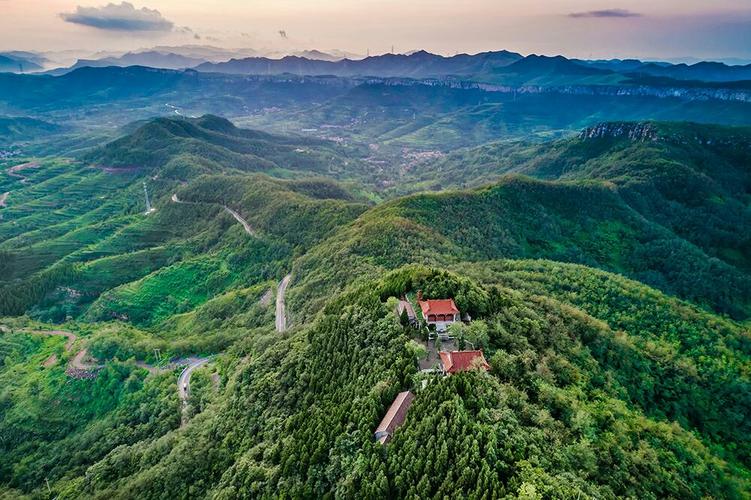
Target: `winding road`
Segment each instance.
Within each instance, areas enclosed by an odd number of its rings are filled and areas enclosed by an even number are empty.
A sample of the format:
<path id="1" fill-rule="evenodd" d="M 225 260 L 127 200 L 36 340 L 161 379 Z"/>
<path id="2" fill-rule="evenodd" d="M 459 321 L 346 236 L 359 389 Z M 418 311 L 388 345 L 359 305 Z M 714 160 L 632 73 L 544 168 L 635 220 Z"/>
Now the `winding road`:
<path id="1" fill-rule="evenodd" d="M 239 222 L 243 227 L 246 233 L 251 236 L 255 236 L 256 232 L 250 225 L 238 212 L 227 206 L 223 204 L 223 209 Z M 171 201 L 175 203 L 182 204 L 195 203 L 193 202 L 187 202 L 179 199 L 176 193 L 173 193 L 171 197 Z"/>
<path id="2" fill-rule="evenodd" d="M 178 394 L 182 402 L 182 425 L 187 424 L 187 418 L 188 400 L 190 393 L 190 379 L 193 372 L 197 369 L 209 362 L 209 358 L 189 358 L 186 360 L 188 364 L 181 373 L 178 378 Z"/>
<path id="3" fill-rule="evenodd" d="M 23 184 L 28 183 L 28 178 L 24 175 L 17 173 L 26 169 L 36 168 L 40 166 L 38 162 L 29 162 L 23 164 L 17 165 L 6 170 L 7 175 L 20 179 Z"/>
<path id="4" fill-rule="evenodd" d="M 193 372 L 208 363 L 211 358 L 193 358 L 184 359 L 187 364 L 178 377 L 177 385 L 178 393 L 183 405 L 183 425 L 187 420 L 186 410 L 190 393 L 190 379 Z M 77 353 L 69 362 L 67 372 L 69 376 L 81 378 L 86 376 L 81 372 L 90 372 L 102 367 L 102 365 L 90 364 L 85 361 L 89 352 L 84 348 Z M 29 330 L 23 330 L 23 333 L 48 336 L 61 336 L 66 338 L 65 351 L 69 353 L 78 337 L 73 333 L 60 330 L 43 331 Z M 173 368 L 152 366 L 142 361 L 136 361 L 136 366 L 147 370 L 153 375 L 170 371 Z M 43 362 L 43 366 L 50 367 L 57 363 L 57 356 L 53 354 Z M 10 331 L 0 325 L 0 331 L 5 332 Z"/>
<path id="5" fill-rule="evenodd" d="M 255 232 L 246 220 L 242 218 L 242 216 L 234 210 L 224 205 L 225 212 L 226 211 L 231 215 L 239 222 L 241 223 L 244 229 L 248 235 L 253 236 L 255 235 Z"/>
<path id="6" fill-rule="evenodd" d="M 283 279 L 278 286 L 276 300 L 276 330 L 279 332 L 284 332 L 287 328 L 287 321 L 285 307 L 285 293 L 291 279 L 291 275 L 287 274 Z"/>
<path id="7" fill-rule="evenodd" d="M 186 360 L 188 363 L 179 376 L 178 381 L 178 393 L 182 401 L 186 403 L 189 396 L 190 382 L 190 378 L 193 372 L 208 362 L 210 358 L 189 358 Z"/>
<path id="8" fill-rule="evenodd" d="M 102 365 L 91 364 L 84 362 L 88 354 L 87 349 L 81 349 L 69 362 L 69 375 L 76 374 L 76 370 L 81 372 L 101 368 Z M 71 352 L 74 343 L 78 339 L 76 335 L 70 332 L 60 330 L 42 331 L 24 330 L 24 333 L 49 336 L 62 336 L 66 338 L 66 342 L 64 348 L 66 352 Z M 42 365 L 48 367 L 54 365 L 57 361 L 57 356 L 53 353 Z"/>

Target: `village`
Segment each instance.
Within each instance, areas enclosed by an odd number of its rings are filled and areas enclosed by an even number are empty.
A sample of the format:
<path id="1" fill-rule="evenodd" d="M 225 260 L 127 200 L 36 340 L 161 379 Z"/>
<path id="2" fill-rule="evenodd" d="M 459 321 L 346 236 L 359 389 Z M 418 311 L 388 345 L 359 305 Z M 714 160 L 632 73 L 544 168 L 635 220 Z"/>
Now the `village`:
<path id="1" fill-rule="evenodd" d="M 424 340 L 425 354 L 419 361 L 420 373 L 429 376 L 443 377 L 450 376 L 463 371 L 474 370 L 489 371 L 490 367 L 485 358 L 482 349 L 477 349 L 472 345 L 470 350 L 465 349 L 466 345 L 472 343 L 462 336 L 458 339 L 455 331 L 460 331 L 461 325 L 469 324 L 472 320 L 468 313 L 462 315 L 453 298 L 427 299 L 423 297 L 423 292 L 418 290 L 416 296 L 419 315 L 406 295 L 401 296 L 394 311 L 402 323 L 416 329 Z M 404 422 L 415 395 L 412 391 L 408 390 L 399 393 L 390 406 L 374 433 L 374 439 L 384 446 L 392 439 L 394 433 Z M 428 381 L 425 377 L 422 381 L 422 389 L 427 385 Z"/>

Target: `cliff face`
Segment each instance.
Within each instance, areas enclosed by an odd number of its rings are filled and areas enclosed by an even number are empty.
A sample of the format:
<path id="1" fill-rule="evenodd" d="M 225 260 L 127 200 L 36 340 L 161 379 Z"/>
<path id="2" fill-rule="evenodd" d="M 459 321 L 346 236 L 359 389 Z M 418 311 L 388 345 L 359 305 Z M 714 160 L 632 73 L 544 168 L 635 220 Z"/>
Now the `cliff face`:
<path id="1" fill-rule="evenodd" d="M 580 134 L 580 139 L 585 140 L 590 139 L 613 138 L 625 138 L 635 141 L 653 141 L 658 139 L 658 133 L 657 128 L 653 123 L 647 122 L 612 122 L 608 123 L 601 123 L 583 130 Z"/>
<path id="2" fill-rule="evenodd" d="M 730 127 L 689 123 L 645 122 L 604 122 L 585 129 L 579 135 L 579 140 L 614 139 L 620 139 L 638 142 L 664 142 L 679 145 L 696 145 L 713 147 L 728 148 L 747 154 L 751 149 L 751 127 Z"/>

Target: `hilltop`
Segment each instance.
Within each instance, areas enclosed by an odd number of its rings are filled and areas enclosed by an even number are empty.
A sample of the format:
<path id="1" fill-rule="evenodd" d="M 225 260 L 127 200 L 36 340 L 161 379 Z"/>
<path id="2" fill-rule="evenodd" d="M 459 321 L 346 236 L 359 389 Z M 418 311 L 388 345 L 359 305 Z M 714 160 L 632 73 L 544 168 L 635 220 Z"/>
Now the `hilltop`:
<path id="1" fill-rule="evenodd" d="M 90 404 L 72 389 L 91 390 L 76 382 L 48 418 L 70 415 L 75 404 L 84 406 L 66 433 L 39 435 L 20 421 L 21 397 L 6 400 L 13 412 L 2 420 L 3 429 L 26 438 L 23 449 L 15 442 L 4 444 L 12 464 L 24 456 L 26 467 L 0 470 L 17 494 L 34 490 L 43 477 L 67 497 L 129 495 L 152 498 L 167 490 L 176 495 L 219 496 L 321 496 L 333 491 L 344 497 L 371 496 L 381 498 L 446 495 L 516 495 L 528 491 L 597 497 L 708 496 L 742 498 L 748 487 L 748 380 L 744 370 L 750 355 L 748 340 L 738 325 L 669 298 L 638 283 L 588 268 L 542 261 L 503 261 L 464 266 L 458 273 L 412 265 L 364 282 L 328 300 L 325 309 L 290 335 L 271 335 L 258 328 L 245 331 L 245 338 L 224 354 L 214 388 L 207 368 L 191 387 L 196 413 L 186 427 L 180 427 L 176 402 L 169 395 L 170 375 L 150 376 L 130 362 L 114 362 L 89 385 L 100 391 L 108 386 L 124 388 L 109 397 L 98 419 L 93 419 Z M 477 325 L 486 325 L 484 346 L 491 372 L 470 371 L 447 377 L 417 373 L 418 346 L 411 331 L 401 326 L 387 299 L 417 290 L 436 290 L 458 299 L 461 308 L 471 308 Z M 404 423 L 387 447 L 374 443 L 371 432 L 397 392 L 408 387 L 417 395 Z M 42 357 L 51 349 L 39 342 L 22 345 L 23 335 L 15 333 L 0 346 L 16 350 L 9 368 L 20 370 L 28 360 Z M 146 336 L 143 332 L 111 328 L 108 335 L 122 345 L 129 338 Z M 130 355 L 100 335 L 95 353 Z M 213 306 L 213 314 L 243 315 L 231 306 L 242 298 Z M 616 469 L 614 456 L 635 466 Z M 84 451 L 80 458 L 71 458 L 65 449 Z M 57 465 L 52 473 L 44 469 L 49 459 Z M 46 392 L 38 397 L 45 403 L 54 397 Z M 18 390 L 22 396 L 34 389 L 25 385 Z"/>
<path id="2" fill-rule="evenodd" d="M 355 150 L 339 147 L 333 143 L 322 140 L 275 135 L 253 130 L 240 129 L 226 119 L 211 115 L 198 118 L 162 118 L 148 121 L 128 135 L 85 154 L 81 160 L 101 167 L 134 168 L 150 171 L 158 169 L 162 175 L 179 179 L 185 179 L 204 173 L 215 173 L 235 171 L 252 172 L 264 172 L 282 176 L 292 173 L 323 174 L 334 176 L 345 171 L 345 166 L 354 169 L 357 162 Z"/>

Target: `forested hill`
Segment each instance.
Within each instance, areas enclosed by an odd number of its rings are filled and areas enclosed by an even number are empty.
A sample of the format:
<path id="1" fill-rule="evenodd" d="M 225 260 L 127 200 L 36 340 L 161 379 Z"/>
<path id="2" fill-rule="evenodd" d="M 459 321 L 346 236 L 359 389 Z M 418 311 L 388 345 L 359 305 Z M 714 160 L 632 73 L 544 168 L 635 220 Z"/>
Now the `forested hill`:
<path id="1" fill-rule="evenodd" d="M 298 273 L 308 277 L 310 294 L 323 283 L 349 281 L 350 275 L 377 274 L 379 269 L 391 268 L 411 262 L 448 264 L 464 260 L 477 261 L 500 258 L 543 258 L 578 263 L 624 274 L 662 290 L 722 313 L 745 319 L 751 311 L 751 281 L 748 271 L 748 254 L 734 254 L 744 265 L 710 256 L 700 243 L 709 249 L 720 240 L 721 229 L 708 228 L 704 239 L 695 243 L 683 236 L 689 229 L 686 221 L 674 218 L 675 230 L 662 219 L 674 214 L 660 212 L 661 205 L 634 208 L 634 196 L 607 183 L 587 181 L 542 181 L 520 176 L 507 176 L 496 184 L 474 190 L 412 195 L 376 207 L 314 249 L 298 263 Z M 728 233 L 724 240 L 727 245 L 746 246 L 748 234 Z M 699 222 L 699 215 L 689 211 L 690 221 Z M 330 271 L 334 262 L 347 264 Z"/>
<path id="2" fill-rule="evenodd" d="M 270 173 L 280 175 L 291 172 L 334 176 L 343 173 L 346 165 L 354 169 L 357 161 L 355 149 L 338 147 L 333 143 L 321 140 L 280 136 L 253 130 L 239 129 L 226 119 L 211 115 L 198 118 L 159 118 L 147 122 L 128 135 L 85 154 L 81 160 L 98 166 L 135 168 L 152 171 L 158 168 L 164 176 L 180 179 L 185 179 L 204 173 L 215 173 L 235 171 Z M 354 158 L 345 159 L 345 153 Z"/>
<path id="3" fill-rule="evenodd" d="M 177 402 L 167 394 L 175 379 L 169 374 L 149 376 L 131 363 L 111 362 L 93 383 L 61 384 L 66 397 L 53 406 L 51 418 L 72 414 L 75 401 L 87 409 L 92 405 L 77 394 L 95 390 L 109 397 L 97 420 L 87 424 L 85 411 L 65 435 L 39 435 L 19 417 L 21 403 L 9 396 L 2 429 L 20 438 L 2 442 L 4 454 L 20 467 L 0 467 L 0 476 L 11 486 L 10 495 L 41 492 L 46 477 L 59 498 L 159 497 L 232 498 L 285 497 L 399 498 L 416 497 L 500 498 L 522 496 L 561 498 L 744 498 L 749 486 L 749 387 L 747 370 L 751 346 L 740 326 L 679 302 L 635 282 L 584 267 L 538 261 L 512 261 L 466 265 L 458 274 L 416 266 L 405 267 L 331 297 L 316 318 L 287 336 L 252 329 L 221 357 L 217 389 L 205 370 L 191 388 L 195 415 L 187 426 L 179 427 Z M 445 378 L 416 373 L 421 348 L 393 312 L 395 297 L 418 290 L 457 298 L 460 309 L 471 310 L 491 372 L 472 371 Z M 371 435 L 397 392 L 410 388 L 417 395 L 404 424 L 384 448 Z M 14 349 L 9 370 L 45 355 L 44 345 L 28 343 Z M 24 337 L 18 334 L 0 338 L 9 350 Z M 120 343 L 137 332 L 109 331 Z M 230 300 L 212 312 L 233 315 Z M 36 398 L 49 402 L 60 395 L 47 390 Z M 96 352 L 106 353 L 103 337 Z M 0 377 L 9 376 L 0 364 Z M 35 389 L 23 384 L 24 394 Z"/>
<path id="4" fill-rule="evenodd" d="M 19 498 L 178 498 L 434 498 L 438 497 L 655 498 L 745 498 L 751 489 L 751 340 L 746 323 L 751 301 L 745 234 L 722 225 L 700 238 L 687 227 L 738 213 L 747 199 L 744 130 L 661 124 L 611 124 L 561 142 L 520 146 L 492 158 L 543 180 L 513 172 L 483 187 L 414 194 L 376 204 L 362 202 L 358 191 L 375 185 L 343 145 L 237 129 L 224 119 L 209 117 L 150 121 L 80 159 L 6 160 L 0 182 L 5 204 L 0 216 L 0 497 Z M 397 296 L 413 300 L 418 289 L 430 297 L 451 297 L 473 320 L 456 337 L 483 349 L 492 370 L 445 377 L 418 372 L 428 364 L 424 332 L 402 325 L 395 311 Z M 398 392 L 411 389 L 416 397 L 404 423 L 385 448 L 373 440 L 373 431 Z M 199 357 L 205 363 L 193 373 L 186 405 L 176 382 L 183 366 Z M 458 167 L 458 153 L 424 168 Z M 398 168 L 383 164 L 379 174 L 397 178 Z M 346 186 L 318 175 L 323 172 L 351 180 Z M 290 328 L 274 328 L 282 313 Z M 75 334 L 70 347 L 60 332 Z M 465 162 L 467 179 L 478 173 Z"/>
<path id="5" fill-rule="evenodd" d="M 687 123 L 640 122 L 634 123 L 613 122 L 600 124 L 584 130 L 575 138 L 539 145 L 517 144 L 496 144 L 458 152 L 438 161 L 423 166 L 418 173 L 419 178 L 437 178 L 437 185 L 456 185 L 457 178 L 467 184 L 481 184 L 508 173 L 520 173 L 545 180 L 586 182 L 599 181 L 610 187 L 632 209 L 652 224 L 661 226 L 704 252 L 710 261 L 735 268 L 740 273 L 747 274 L 751 268 L 751 214 L 748 209 L 751 192 L 751 130 L 747 127 L 729 127 Z M 690 267 L 688 260 L 683 265 Z"/>

